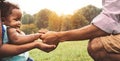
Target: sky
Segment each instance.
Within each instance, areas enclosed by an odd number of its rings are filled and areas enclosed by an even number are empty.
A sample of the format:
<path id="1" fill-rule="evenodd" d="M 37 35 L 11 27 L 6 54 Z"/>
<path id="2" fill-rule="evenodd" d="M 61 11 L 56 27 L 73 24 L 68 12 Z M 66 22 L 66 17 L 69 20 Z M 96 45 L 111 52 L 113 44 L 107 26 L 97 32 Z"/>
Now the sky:
<path id="1" fill-rule="evenodd" d="M 81 8 L 91 4 L 92 5 L 97 6 L 95 7 L 101 8 L 102 6 L 102 0 L 8 0 L 6 1 L 12 2 L 19 5 L 19 6 L 21 10 L 26 12 L 27 13 L 32 15 L 36 13 L 42 9 L 45 9 L 46 8 L 56 12 L 58 15 L 65 14 L 73 14 L 75 10 L 77 10 Z"/>

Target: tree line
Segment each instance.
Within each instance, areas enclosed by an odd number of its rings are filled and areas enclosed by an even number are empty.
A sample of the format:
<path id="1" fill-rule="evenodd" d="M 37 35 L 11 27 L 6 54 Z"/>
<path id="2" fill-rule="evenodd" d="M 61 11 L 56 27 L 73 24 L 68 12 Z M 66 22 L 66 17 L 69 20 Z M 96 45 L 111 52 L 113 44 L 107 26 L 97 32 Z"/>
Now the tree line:
<path id="1" fill-rule="evenodd" d="M 22 24 L 23 24 L 21 28 L 26 34 L 32 33 L 36 32 L 41 29 L 47 29 L 51 31 L 63 31 L 75 29 L 82 27 L 86 25 L 90 24 L 90 23 L 94 17 L 96 17 L 101 11 L 101 9 L 91 5 L 87 5 L 89 6 L 86 6 L 75 11 L 74 14 L 71 15 L 67 14 L 69 15 L 64 15 L 64 14 L 59 16 L 57 13 L 48 9 L 43 9 L 41 10 L 37 13 L 33 15 L 28 14 L 24 12 L 23 15 L 22 20 Z"/>

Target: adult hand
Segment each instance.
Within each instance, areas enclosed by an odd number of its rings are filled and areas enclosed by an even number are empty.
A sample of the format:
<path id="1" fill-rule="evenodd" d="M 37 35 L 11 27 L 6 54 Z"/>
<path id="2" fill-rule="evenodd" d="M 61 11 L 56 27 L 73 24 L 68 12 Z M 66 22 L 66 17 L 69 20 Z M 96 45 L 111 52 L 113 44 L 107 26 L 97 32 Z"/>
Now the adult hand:
<path id="1" fill-rule="evenodd" d="M 47 32 L 46 33 L 41 35 L 41 39 L 42 39 L 44 43 L 51 45 L 56 45 L 56 47 L 59 43 L 59 39 L 57 35 L 57 32 L 49 31 Z"/>
<path id="2" fill-rule="evenodd" d="M 55 49 L 56 47 L 56 45 L 51 45 L 44 43 L 41 41 L 35 41 L 36 45 L 36 49 L 37 48 L 45 52 L 49 52 Z"/>

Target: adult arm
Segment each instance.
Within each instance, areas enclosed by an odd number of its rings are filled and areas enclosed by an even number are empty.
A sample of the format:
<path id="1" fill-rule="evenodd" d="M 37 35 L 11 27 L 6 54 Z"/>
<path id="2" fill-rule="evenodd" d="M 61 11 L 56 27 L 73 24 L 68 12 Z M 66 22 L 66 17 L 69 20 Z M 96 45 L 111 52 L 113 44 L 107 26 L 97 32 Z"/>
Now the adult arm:
<path id="1" fill-rule="evenodd" d="M 2 44 L 2 28 L 1 21 L 2 23 L 1 18 L 1 6 L 0 8 L 0 47 Z M 1 0 L 0 0 L 0 4 L 1 4 Z"/>
<path id="2" fill-rule="evenodd" d="M 0 58 L 2 58 L 10 56 L 14 56 L 22 53 L 28 51 L 32 49 L 37 48 L 45 52 L 49 52 L 55 49 L 56 46 L 54 45 L 50 45 L 40 42 L 35 41 L 35 42 L 25 44 L 21 45 L 5 44 L 2 44 L 1 48 L 0 46 Z"/>
<path id="3" fill-rule="evenodd" d="M 90 39 L 102 36 L 109 35 L 109 34 L 100 29 L 94 25 L 93 24 L 89 24 L 91 25 L 88 25 L 84 27 L 77 29 L 67 31 L 55 32 L 47 32 L 47 33 L 42 35 L 41 38 L 42 40 L 43 38 L 43 42 L 45 42 L 49 44 L 57 41 L 59 42 L 66 41 L 80 40 Z"/>
<path id="4" fill-rule="evenodd" d="M 57 35 L 60 40 L 69 40 L 67 41 L 76 40 L 82 40 L 96 38 L 96 37 L 105 36 L 109 34 L 104 31 L 100 29 L 94 25 L 93 24 L 89 24 L 91 25 L 88 25 L 84 27 L 77 29 L 68 31 L 58 32 Z"/>
<path id="5" fill-rule="evenodd" d="M 35 48 L 36 43 L 28 43 L 30 44 L 18 45 L 6 44 L 2 44 L 0 47 L 0 58 L 11 56 L 14 56 L 27 51 L 32 49 Z"/>

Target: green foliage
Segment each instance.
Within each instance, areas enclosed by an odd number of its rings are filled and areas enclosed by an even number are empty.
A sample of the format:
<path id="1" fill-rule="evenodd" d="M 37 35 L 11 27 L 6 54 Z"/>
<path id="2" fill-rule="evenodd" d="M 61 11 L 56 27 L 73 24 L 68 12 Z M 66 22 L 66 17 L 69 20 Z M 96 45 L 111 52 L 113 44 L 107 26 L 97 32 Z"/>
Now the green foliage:
<path id="1" fill-rule="evenodd" d="M 49 15 L 51 14 L 51 11 L 47 9 L 44 9 L 40 11 L 34 15 L 34 19 L 36 22 L 35 23 L 39 29 L 42 28 L 47 28 L 48 26 Z"/>
<path id="2" fill-rule="evenodd" d="M 63 15 L 60 17 L 62 21 L 61 24 L 61 31 L 64 31 L 73 29 L 72 22 L 72 18 L 71 20 L 72 15 Z"/>
<path id="3" fill-rule="evenodd" d="M 43 9 L 38 12 L 39 13 L 34 14 L 34 16 L 28 15 L 30 14 L 22 13 L 24 14 L 22 18 L 22 23 L 25 24 L 33 24 L 37 25 L 34 27 L 37 27 L 34 29 L 38 29 L 37 28 L 40 29 L 44 28 L 44 29 L 46 28 L 51 31 L 66 31 L 68 30 L 80 28 L 84 26 L 89 24 L 94 17 L 98 15 L 101 11 L 102 10 L 94 6 L 90 5 L 87 6 L 77 10 L 73 15 L 64 15 L 58 16 L 55 12 L 48 9 Z M 27 33 L 31 33 L 31 28 L 27 27 L 29 29 L 26 29 L 26 26 L 24 31 Z"/>
<path id="4" fill-rule="evenodd" d="M 22 19 L 22 24 L 29 24 L 34 23 L 33 16 L 29 14 L 26 14 L 24 11 Z"/>
<path id="5" fill-rule="evenodd" d="M 80 14 L 84 16 L 85 17 L 87 18 L 85 19 L 89 21 L 89 24 L 95 16 L 96 17 L 101 11 L 102 10 L 94 6 L 90 5 L 87 6 L 77 10 L 75 14 Z"/>
<path id="6" fill-rule="evenodd" d="M 76 41 L 74 42 L 64 42 L 59 44 L 57 48 L 53 51 L 49 53 L 46 53 L 37 49 L 31 50 L 30 52 L 30 56 L 36 60 L 34 61 L 93 61 L 91 57 L 88 55 L 87 51 L 87 47 L 88 41 Z"/>
<path id="7" fill-rule="evenodd" d="M 58 15 L 54 12 L 52 12 L 49 17 L 48 29 L 52 31 L 60 31 L 61 27 L 61 20 Z"/>
<path id="8" fill-rule="evenodd" d="M 77 13 L 78 14 L 74 14 L 71 19 L 72 19 L 72 25 L 73 29 L 76 29 L 82 27 L 86 25 L 88 25 L 89 22 L 85 19 L 87 18 L 82 15 Z"/>
<path id="9" fill-rule="evenodd" d="M 25 24 L 27 25 L 23 25 L 21 26 L 21 30 L 27 34 L 34 33 L 38 31 L 38 27 L 37 29 L 36 25 L 32 24 Z"/>

